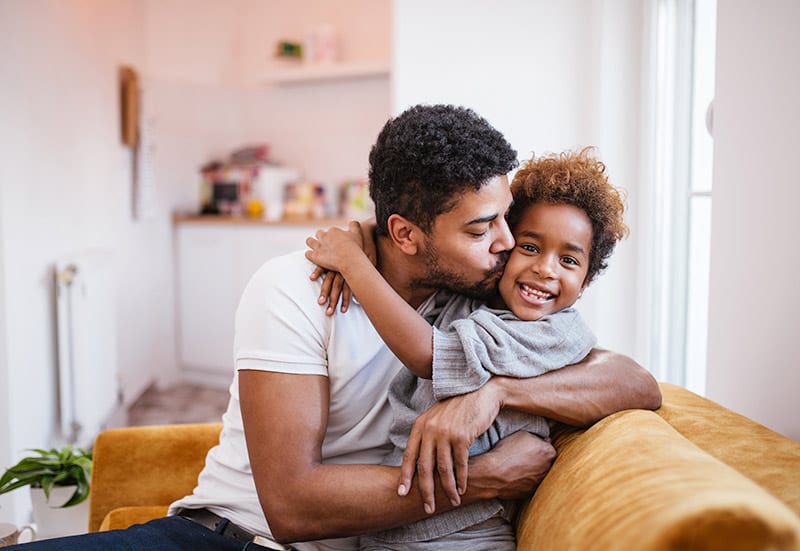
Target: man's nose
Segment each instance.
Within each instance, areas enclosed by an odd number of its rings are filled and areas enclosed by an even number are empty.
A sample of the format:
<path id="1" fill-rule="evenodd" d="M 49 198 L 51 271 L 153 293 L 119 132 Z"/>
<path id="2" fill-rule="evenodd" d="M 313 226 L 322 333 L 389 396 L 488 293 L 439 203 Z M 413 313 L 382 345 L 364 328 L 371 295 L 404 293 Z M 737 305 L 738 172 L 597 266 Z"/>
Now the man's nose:
<path id="1" fill-rule="evenodd" d="M 491 252 L 495 254 L 513 249 L 515 241 L 508 225 L 504 218 L 498 226 L 498 233 L 492 244 Z"/>

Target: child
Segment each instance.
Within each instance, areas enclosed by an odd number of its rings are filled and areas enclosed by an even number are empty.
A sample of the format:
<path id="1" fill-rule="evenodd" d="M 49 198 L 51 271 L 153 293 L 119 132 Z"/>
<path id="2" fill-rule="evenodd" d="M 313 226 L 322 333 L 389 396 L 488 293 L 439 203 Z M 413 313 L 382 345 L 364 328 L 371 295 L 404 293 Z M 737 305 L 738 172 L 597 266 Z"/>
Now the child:
<path id="1" fill-rule="evenodd" d="M 409 370 L 401 370 L 393 382 L 389 397 L 395 418 L 390 437 L 394 447 L 383 463 L 399 466 L 414 419 L 436 401 L 479 389 L 492 375 L 531 377 L 581 361 L 594 345 L 595 339 L 572 306 L 595 276 L 604 269 L 616 243 L 628 233 L 622 217 L 625 206 L 618 190 L 608 183 L 604 165 L 585 150 L 529 160 L 517 173 L 511 185 L 514 203 L 507 217 L 516 242 L 499 283 L 499 296 L 486 305 L 464 296 L 437 293 L 436 300 L 443 303 L 431 325 L 391 288 L 368 259 L 353 233 L 333 228 L 309 240 L 308 258 L 318 265 L 341 273 L 385 342 Z M 466 540 L 479 538 L 490 549 L 515 549 L 513 520 L 517 504 L 493 500 L 471 503 L 405 526 L 362 537 L 362 549 L 463 549 Z M 512 410 L 502 410 L 488 431 L 476 439 L 469 449 L 470 456 L 488 451 L 502 438 L 522 429 L 547 439 L 550 427 L 544 418 Z"/>

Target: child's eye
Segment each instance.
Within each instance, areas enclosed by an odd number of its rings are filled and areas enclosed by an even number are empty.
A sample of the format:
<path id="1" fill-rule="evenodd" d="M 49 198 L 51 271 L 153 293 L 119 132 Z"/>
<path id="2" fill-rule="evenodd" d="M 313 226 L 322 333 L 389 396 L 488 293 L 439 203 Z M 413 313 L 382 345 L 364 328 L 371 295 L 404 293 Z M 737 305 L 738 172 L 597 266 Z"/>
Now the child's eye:
<path id="1" fill-rule="evenodd" d="M 527 243 L 523 243 L 519 245 L 522 249 L 528 252 L 535 253 L 539 252 L 539 250 L 537 246 L 533 244 Z"/>
<path id="2" fill-rule="evenodd" d="M 575 258 L 571 257 L 562 257 L 562 262 L 569 265 L 578 266 L 579 264 L 578 262 Z"/>

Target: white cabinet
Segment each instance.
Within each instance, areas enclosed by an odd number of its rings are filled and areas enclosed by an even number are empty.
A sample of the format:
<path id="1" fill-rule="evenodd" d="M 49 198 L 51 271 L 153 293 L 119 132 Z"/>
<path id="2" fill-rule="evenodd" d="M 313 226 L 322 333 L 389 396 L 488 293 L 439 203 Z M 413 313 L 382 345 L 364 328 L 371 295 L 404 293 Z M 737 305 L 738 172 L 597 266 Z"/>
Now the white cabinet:
<path id="1" fill-rule="evenodd" d="M 233 317 L 236 306 L 236 296 L 242 290 L 238 288 L 236 249 L 236 229 L 192 224 L 176 226 L 178 321 L 178 340 L 179 358 L 182 369 L 230 373 L 233 329 Z"/>
<path id="2" fill-rule="evenodd" d="M 319 228 L 342 224 L 338 221 L 311 221 L 305 224 L 271 224 L 226 222 L 200 219 L 175 221 L 175 238 L 177 257 L 177 296 L 178 350 L 181 369 L 185 378 L 198 382 L 220 385 L 229 385 L 233 369 L 233 344 L 235 313 L 241 293 L 254 272 L 269 258 L 305 248 L 305 239 Z"/>

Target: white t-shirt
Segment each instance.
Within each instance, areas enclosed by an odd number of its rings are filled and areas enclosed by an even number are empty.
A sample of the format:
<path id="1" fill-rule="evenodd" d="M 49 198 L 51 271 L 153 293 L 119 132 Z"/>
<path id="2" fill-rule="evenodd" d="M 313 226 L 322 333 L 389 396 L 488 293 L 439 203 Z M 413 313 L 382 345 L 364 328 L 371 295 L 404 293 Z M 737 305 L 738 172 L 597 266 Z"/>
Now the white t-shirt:
<path id="1" fill-rule="evenodd" d="M 245 443 L 238 393 L 238 370 L 260 370 L 296 374 L 311 374 L 328 376 L 330 386 L 330 404 L 328 425 L 322 448 L 322 462 L 344 464 L 379 464 L 390 447 L 388 437 L 392 416 L 387 397 L 390 383 L 402 365 L 383 342 L 357 302 L 352 303 L 347 313 L 326 317 L 324 308 L 317 303 L 321 284 L 308 279 L 314 265 L 299 251 L 267 261 L 253 276 L 244 291 L 237 309 L 234 354 L 236 369 L 230 389 L 231 398 L 223 418 L 223 427 L 219 444 L 210 450 L 193 494 L 171 504 L 171 514 L 177 507 L 198 508 L 204 507 L 254 533 L 267 536 L 271 533 L 258 500 Z M 355 537 L 327 541 L 332 549 L 357 549 Z M 294 546 L 299 549 L 329 548 L 316 544 Z"/>

